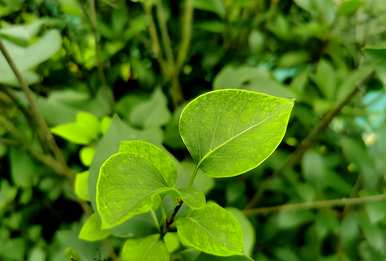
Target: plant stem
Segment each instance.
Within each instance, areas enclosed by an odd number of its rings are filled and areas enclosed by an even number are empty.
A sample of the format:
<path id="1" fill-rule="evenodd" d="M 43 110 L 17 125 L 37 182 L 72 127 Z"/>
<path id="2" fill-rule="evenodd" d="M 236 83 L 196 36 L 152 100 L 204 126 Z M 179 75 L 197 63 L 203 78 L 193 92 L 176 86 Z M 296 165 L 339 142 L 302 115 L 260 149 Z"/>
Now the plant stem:
<path id="1" fill-rule="evenodd" d="M 169 231 L 171 226 L 174 222 L 174 220 L 178 212 L 181 208 L 184 202 L 179 198 L 176 206 L 170 218 L 166 219 L 164 229 L 161 234 L 161 238 L 162 237 Z M 190 189 L 192 186 L 194 182 L 194 180 L 197 175 L 198 171 L 198 167 L 196 165 L 195 167 L 188 185 L 187 189 Z"/>
<path id="2" fill-rule="evenodd" d="M 30 89 L 27 82 L 22 76 L 15 63 L 1 40 L 0 41 L 0 50 L 7 62 L 11 68 L 20 86 L 26 97 L 29 104 L 31 114 L 38 130 L 38 134 L 40 134 L 40 141 L 43 148 L 46 144 L 50 150 L 53 154 L 55 158 L 61 166 L 61 169 L 65 170 L 67 176 L 72 176 L 71 172 L 66 163 L 63 156 L 54 139 L 46 123 L 44 118 L 38 110 L 34 98 L 33 93 Z"/>
<path id="3" fill-rule="evenodd" d="M 64 168 L 63 167 L 58 161 L 51 156 L 49 155 L 45 155 L 45 154 L 41 152 L 36 150 L 30 143 L 19 130 L 19 129 L 4 117 L 0 116 L 0 125 L 6 129 L 15 139 L 19 141 L 26 151 L 30 153 L 30 155 L 38 161 L 50 168 L 58 174 L 61 175 L 69 177 L 72 180 L 73 176 L 69 174 L 68 169 Z"/>
<path id="4" fill-rule="evenodd" d="M 312 147 L 315 143 L 319 137 L 327 128 L 332 121 L 352 99 L 360 90 L 365 82 L 370 78 L 371 78 L 374 72 L 373 70 L 369 70 L 368 74 L 354 87 L 352 91 L 347 94 L 344 98 L 335 105 L 326 113 L 315 127 L 311 131 L 301 142 L 297 148 L 289 157 L 286 162 L 273 173 L 272 177 L 281 175 L 284 170 L 290 168 L 294 167 L 302 158 L 306 151 Z M 257 192 L 252 198 L 247 205 L 245 209 L 251 208 L 256 205 L 259 198 L 259 193 Z"/>
<path id="5" fill-rule="evenodd" d="M 190 45 L 191 39 L 192 30 L 193 16 L 193 4 L 192 0 L 185 0 L 184 13 L 182 21 L 183 28 L 182 29 L 182 36 L 180 45 L 178 51 L 177 62 L 177 66 L 179 72 L 181 67 L 182 66 L 186 59 L 187 53 Z"/>
<path id="6" fill-rule="evenodd" d="M 167 25 L 165 17 L 165 11 L 161 2 L 162 1 L 158 1 L 156 4 L 156 12 L 160 30 L 162 42 L 165 52 L 166 59 L 170 67 L 174 67 L 174 58 L 173 51 L 171 46 L 171 42 L 167 27 Z"/>
<path id="7" fill-rule="evenodd" d="M 169 75 L 170 73 L 168 70 L 162 55 L 161 51 L 161 47 L 157 32 L 157 31 L 154 19 L 152 13 L 152 4 L 146 3 L 144 3 L 144 10 L 149 22 L 149 28 L 148 28 L 151 40 L 152 48 L 153 53 L 159 64 L 162 72 L 165 75 Z"/>
<path id="8" fill-rule="evenodd" d="M 367 196 L 363 197 L 349 198 L 343 198 L 330 200 L 326 200 L 311 202 L 296 203 L 290 204 L 285 204 L 276 206 L 256 208 L 246 209 L 245 208 L 244 213 L 248 216 L 265 215 L 273 212 L 277 212 L 292 211 L 304 209 L 311 209 L 328 208 L 342 206 L 349 206 L 356 205 L 373 202 L 378 202 L 386 200 L 386 194 L 379 194 L 377 195 Z"/>
<path id="9" fill-rule="evenodd" d="M 155 212 L 153 211 L 155 210 L 151 210 L 150 212 L 153 220 L 159 231 L 161 231 L 161 227 Z"/>
<path id="10" fill-rule="evenodd" d="M 107 81 L 104 73 L 103 64 L 101 58 L 100 43 L 99 39 L 100 39 L 97 29 L 97 18 L 96 11 L 95 0 L 89 0 L 90 12 L 90 22 L 94 38 L 95 50 L 95 55 L 97 64 L 98 74 L 101 82 L 103 86 L 107 86 Z"/>

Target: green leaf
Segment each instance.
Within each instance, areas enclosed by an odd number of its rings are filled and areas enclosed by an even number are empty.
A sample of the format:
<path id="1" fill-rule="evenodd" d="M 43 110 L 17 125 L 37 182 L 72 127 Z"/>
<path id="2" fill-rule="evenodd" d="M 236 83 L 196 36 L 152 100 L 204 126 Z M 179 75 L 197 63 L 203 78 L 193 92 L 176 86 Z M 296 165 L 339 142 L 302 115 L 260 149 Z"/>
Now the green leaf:
<path id="1" fill-rule="evenodd" d="M 180 244 L 179 239 L 177 233 L 169 232 L 165 234 L 164 239 L 165 244 L 170 254 L 176 250 L 180 247 Z"/>
<path id="2" fill-rule="evenodd" d="M 91 163 L 95 153 L 95 148 L 90 146 L 86 147 L 84 147 L 80 150 L 79 155 L 81 161 L 83 165 L 88 166 L 90 166 Z"/>
<path id="3" fill-rule="evenodd" d="M 194 8 L 211 12 L 218 14 L 220 17 L 224 17 L 225 15 L 226 10 L 225 9 L 224 2 L 221 0 L 194 0 L 193 3 Z"/>
<path id="4" fill-rule="evenodd" d="M 57 135 L 74 143 L 79 144 L 88 144 L 98 136 L 100 130 L 100 126 L 98 118 L 94 115 L 90 113 L 86 112 L 79 112 L 76 116 L 76 121 L 71 123 L 67 123 L 56 126 L 50 130 Z"/>
<path id="5" fill-rule="evenodd" d="M 159 194 L 173 189 L 168 184 L 167 177 L 161 172 L 149 161 L 141 157 L 128 153 L 124 153 L 120 152 L 113 155 L 106 160 L 101 167 L 97 182 L 96 197 L 96 205 L 102 221 L 102 228 L 106 229 L 111 228 L 120 224 L 132 217 L 139 214 L 144 213 L 155 208 L 160 202 Z"/>
<path id="6" fill-rule="evenodd" d="M 177 227 L 177 231 L 181 241 L 185 245 L 196 249 L 206 253 L 220 256 L 243 255 L 243 236 L 240 224 L 238 222 L 232 214 L 215 203 L 210 202 L 203 208 L 192 211 L 190 215 L 177 219 L 176 223 Z"/>
<path id="7" fill-rule="evenodd" d="M 19 42 L 22 44 L 24 44 L 31 40 L 31 38 L 37 34 L 43 24 L 43 20 L 38 20 L 26 25 L 13 25 L 3 28 L 0 29 L 0 38 L 3 37 L 15 42 Z"/>
<path id="8" fill-rule="evenodd" d="M 10 152 L 11 174 L 12 180 L 17 186 L 23 188 L 27 188 L 32 187 L 37 180 L 41 171 L 41 166 L 37 165 L 35 161 L 31 157 L 31 156 L 24 151 L 19 149 L 11 148 Z"/>
<path id="9" fill-rule="evenodd" d="M 209 176 L 216 177 L 225 177 L 236 176 L 255 168 L 271 155 L 280 143 L 285 133 L 289 118 L 294 102 L 293 100 L 270 96 L 255 92 L 240 90 L 229 89 L 210 92 L 202 95 L 195 99 L 186 106 L 181 115 L 179 127 L 180 133 L 183 140 L 198 167 Z"/>
<path id="10" fill-rule="evenodd" d="M 187 188 L 192 177 L 195 168 L 195 164 L 193 162 L 189 161 L 183 161 L 178 164 L 178 168 L 177 187 L 180 188 Z M 199 170 L 194 179 L 194 181 L 192 185 L 192 189 L 203 192 L 205 194 L 206 194 L 213 188 L 215 184 L 214 179 L 208 176 L 203 174 L 203 172 Z"/>
<path id="11" fill-rule="evenodd" d="M 386 48 L 373 48 L 369 47 L 364 50 L 366 55 L 370 61 L 371 61 L 375 68 L 377 73 L 385 85 L 386 83 Z"/>
<path id="12" fill-rule="evenodd" d="M 169 186 L 175 186 L 177 176 L 176 163 L 173 157 L 167 151 L 160 148 L 148 142 L 139 140 L 132 140 L 130 141 L 121 141 L 120 143 L 119 152 L 126 153 L 130 154 L 136 157 L 140 157 L 151 163 L 162 175 L 166 180 L 166 181 Z"/>
<path id="13" fill-rule="evenodd" d="M 123 238 L 143 237 L 145 236 L 156 232 L 160 228 L 155 226 L 154 220 L 150 212 L 143 214 L 141 214 L 131 218 L 122 224 L 112 229 L 112 235 Z"/>
<path id="14" fill-rule="evenodd" d="M 206 202 L 205 195 L 203 192 L 190 189 L 191 190 L 183 190 L 179 191 L 179 192 L 184 203 L 193 209 L 197 209 L 201 208 L 206 205 L 205 204 Z"/>
<path id="15" fill-rule="evenodd" d="M 236 67 L 231 66 L 227 65 L 218 74 L 215 79 L 213 86 L 215 90 L 219 89 L 238 88 L 261 92 L 271 95 L 283 97 L 287 98 L 295 96 L 290 89 L 285 87 L 275 80 L 271 74 L 266 70 L 262 68 L 246 66 Z"/>
<path id="16" fill-rule="evenodd" d="M 143 139 L 151 142 L 155 144 L 160 144 L 162 140 L 162 134 L 161 130 L 157 129 L 150 129 L 142 131 L 135 130 L 120 120 L 118 116 L 114 116 L 111 123 L 110 127 L 102 138 L 99 142 L 96 147 L 95 155 L 91 164 L 89 171 L 90 171 L 89 184 L 89 194 L 92 205 L 95 211 L 96 207 L 96 186 L 97 180 L 99 173 L 100 168 L 103 162 L 112 154 L 118 151 L 120 141 L 124 140 L 139 139 Z"/>
<path id="17" fill-rule="evenodd" d="M 209 255 L 204 253 L 199 254 L 201 255 L 194 261 L 253 261 L 253 259 L 249 257 L 245 256 L 238 255 L 225 257 Z"/>
<path id="18" fill-rule="evenodd" d="M 132 111 L 130 115 L 130 121 L 135 125 L 144 128 L 155 127 L 159 127 L 166 124 L 169 120 L 171 116 L 167 106 L 167 100 L 161 89 L 157 88 L 153 93 L 150 99 L 136 106 Z"/>
<path id="19" fill-rule="evenodd" d="M 110 234 L 110 230 L 102 230 L 101 227 L 101 221 L 97 213 L 93 213 L 88 218 L 83 225 L 81 229 L 79 234 L 79 238 L 86 241 L 96 241 L 101 240 L 109 236 Z"/>
<path id="20" fill-rule="evenodd" d="M 255 245 L 255 240 L 256 236 L 255 233 L 255 229 L 243 212 L 238 209 L 234 208 L 227 208 L 228 211 L 231 212 L 234 217 L 238 220 L 241 225 L 241 226 L 243 233 L 244 250 L 244 254 L 249 256 L 252 255 Z"/>
<path id="21" fill-rule="evenodd" d="M 89 201 L 88 184 L 89 175 L 89 171 L 85 171 L 80 173 L 79 173 L 75 176 L 74 189 L 76 196 L 80 199 L 85 201 Z"/>
<path id="22" fill-rule="evenodd" d="M 169 261 L 169 254 L 167 249 L 164 243 L 159 239 L 159 234 L 153 235 L 144 238 L 134 239 L 130 239 L 126 241 L 122 249 L 121 256 L 122 261 L 155 261 L 153 260 L 162 261 Z"/>
<path id="23" fill-rule="evenodd" d="M 6 40 L 3 40 L 3 43 L 7 49 L 10 55 L 14 61 L 17 67 L 29 83 L 33 83 L 38 81 L 39 77 L 30 69 L 32 69 L 41 63 L 47 60 L 55 53 L 60 49 L 61 44 L 61 40 L 60 33 L 56 30 L 50 30 L 45 33 L 42 37 L 32 44 L 26 47 L 22 47 Z M 5 84 L 9 84 L 13 85 L 18 86 L 18 83 L 11 69 L 5 59 L 1 54 L 0 56 L 0 73 L 1 77 L 0 82 Z"/>

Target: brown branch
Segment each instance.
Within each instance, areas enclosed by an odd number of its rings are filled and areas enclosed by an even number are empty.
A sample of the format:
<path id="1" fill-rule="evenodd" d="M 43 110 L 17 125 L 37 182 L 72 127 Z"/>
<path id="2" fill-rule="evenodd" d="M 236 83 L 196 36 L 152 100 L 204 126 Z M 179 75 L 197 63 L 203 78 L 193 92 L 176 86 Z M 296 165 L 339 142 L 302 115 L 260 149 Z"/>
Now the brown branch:
<path id="1" fill-rule="evenodd" d="M 12 145 L 20 145 L 34 158 L 38 161 L 42 163 L 53 170 L 57 174 L 69 177 L 71 180 L 72 176 L 70 175 L 67 168 L 63 168 L 63 165 L 59 163 L 56 159 L 49 155 L 46 155 L 40 151 L 37 151 L 26 138 L 19 130 L 19 129 L 4 117 L 0 116 L 0 125 L 6 129 L 19 143 L 15 144 L 9 144 Z"/>
<path id="2" fill-rule="evenodd" d="M 30 113 L 37 127 L 40 141 L 43 148 L 46 144 L 50 150 L 53 154 L 56 161 L 60 164 L 62 169 L 70 176 L 72 175 L 70 170 L 66 164 L 65 160 L 52 135 L 43 116 L 42 116 L 37 107 L 33 94 L 28 85 L 28 84 L 21 74 L 12 58 L 8 52 L 2 41 L 0 39 L 0 50 L 7 62 L 11 68 L 19 84 L 27 99 L 30 109 Z"/>
<path id="3" fill-rule="evenodd" d="M 349 198 L 343 198 L 330 200 L 326 200 L 310 202 L 296 203 L 288 204 L 284 204 L 276 206 L 256 208 L 246 209 L 245 208 L 244 212 L 247 216 L 266 215 L 274 212 L 278 212 L 293 211 L 305 209 L 311 209 L 328 208 L 342 206 L 349 206 L 363 204 L 373 202 L 378 202 L 386 200 L 386 194 L 379 194 L 377 195 L 367 196 L 363 197 Z"/>
<path id="4" fill-rule="evenodd" d="M 291 168 L 301 161 L 302 157 L 308 149 L 312 147 L 319 137 L 327 128 L 332 121 L 352 99 L 360 90 L 365 82 L 373 75 L 374 71 L 370 70 L 367 76 L 362 79 L 353 89 L 352 91 L 348 93 L 345 97 L 334 106 L 324 115 L 320 121 L 311 131 L 301 142 L 297 148 L 289 157 L 285 163 L 274 172 L 272 176 L 274 177 L 282 174 L 285 169 Z M 247 209 L 255 206 L 259 198 L 259 193 L 256 193 L 249 202 L 246 207 Z"/>
<path id="5" fill-rule="evenodd" d="M 176 215 L 177 215 L 183 204 L 183 202 L 180 198 L 178 201 L 178 203 L 174 209 L 172 215 L 165 221 L 164 228 L 161 234 L 161 238 L 163 238 L 166 233 L 170 230 L 172 224 L 174 223 Z"/>

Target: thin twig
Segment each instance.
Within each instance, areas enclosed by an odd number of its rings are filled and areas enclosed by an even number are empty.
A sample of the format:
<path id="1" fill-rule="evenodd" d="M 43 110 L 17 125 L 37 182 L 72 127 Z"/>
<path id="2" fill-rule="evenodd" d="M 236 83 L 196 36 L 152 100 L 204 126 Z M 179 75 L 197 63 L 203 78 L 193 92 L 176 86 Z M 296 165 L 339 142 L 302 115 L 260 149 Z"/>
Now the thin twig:
<path id="1" fill-rule="evenodd" d="M 165 55 L 168 63 L 170 67 L 174 66 L 175 61 L 174 58 L 171 42 L 167 27 L 167 25 L 165 15 L 165 11 L 161 1 L 160 1 L 156 3 L 156 12 L 160 30 L 162 42 L 165 51 Z"/>
<path id="2" fill-rule="evenodd" d="M 244 212 L 247 216 L 266 215 L 275 212 L 279 212 L 292 211 L 306 209 L 311 209 L 328 208 L 342 206 L 349 206 L 363 204 L 373 202 L 378 202 L 386 200 L 386 194 L 379 194 L 377 195 L 367 196 L 363 197 L 349 198 L 343 198 L 330 200 L 326 200 L 310 202 L 296 203 L 288 204 L 284 204 L 276 206 L 256 208 L 246 209 L 245 208 Z"/>
<path id="3" fill-rule="evenodd" d="M 176 215 L 177 215 L 183 204 L 183 201 L 179 199 L 177 204 L 173 211 L 172 215 L 165 221 L 164 228 L 161 234 L 161 238 L 163 238 L 166 233 L 170 230 L 172 224 L 174 223 Z"/>
<path id="4" fill-rule="evenodd" d="M 34 98 L 33 93 L 30 89 L 26 81 L 21 74 L 12 58 L 8 52 L 2 41 L 0 39 L 0 50 L 7 62 L 11 68 L 19 84 L 27 99 L 30 109 L 31 114 L 33 118 L 38 129 L 38 133 L 40 133 L 41 143 L 43 148 L 47 144 L 52 153 L 53 153 L 54 157 L 59 163 L 62 167 L 61 168 L 68 174 L 65 174 L 71 176 L 71 172 L 66 164 L 65 160 L 50 131 L 44 118 L 37 108 Z"/>
<path id="5" fill-rule="evenodd" d="M 365 77 L 354 87 L 352 91 L 348 93 L 345 97 L 334 106 L 324 115 L 320 121 L 311 131 L 301 142 L 297 148 L 289 157 L 285 163 L 273 173 L 272 178 L 282 174 L 285 169 L 291 168 L 296 165 L 300 161 L 307 150 L 313 146 L 321 134 L 322 134 L 332 121 L 360 90 L 365 82 L 374 74 L 373 70 L 368 72 L 367 78 Z M 249 202 L 246 207 L 246 209 L 251 208 L 256 205 L 260 195 L 259 193 L 255 193 L 255 194 Z"/>
<path id="6" fill-rule="evenodd" d="M 191 40 L 192 29 L 193 17 L 193 4 L 192 0 L 185 0 L 184 13 L 182 20 L 182 36 L 180 45 L 178 51 L 177 64 L 178 72 L 186 59 Z"/>
<path id="7" fill-rule="evenodd" d="M 103 64 L 101 59 L 100 40 L 99 42 L 100 39 L 97 28 L 97 20 L 96 11 L 95 0 L 89 0 L 90 12 L 90 22 L 94 38 L 95 48 L 95 55 L 97 64 L 98 74 L 101 82 L 103 86 L 107 87 L 107 81 L 104 72 Z"/>
<path id="8" fill-rule="evenodd" d="M 154 19 L 152 13 L 152 5 L 149 3 L 144 2 L 144 7 L 145 15 L 147 16 L 149 24 L 148 30 L 149 30 L 150 37 L 152 46 L 152 51 L 159 64 L 163 74 L 165 75 L 169 75 L 170 74 L 169 70 L 168 70 L 161 52 L 161 47 L 157 32 L 157 31 Z"/>
<path id="9" fill-rule="evenodd" d="M 57 174 L 69 177 L 71 179 L 72 177 L 69 173 L 67 169 L 62 166 L 56 159 L 49 155 L 46 155 L 40 151 L 37 151 L 26 138 L 19 130 L 19 129 L 4 117 L 0 115 L 0 125 L 6 129 L 21 145 L 30 155 L 38 161 L 42 163 L 53 170 Z M 19 145 L 18 143 L 14 145 Z"/>

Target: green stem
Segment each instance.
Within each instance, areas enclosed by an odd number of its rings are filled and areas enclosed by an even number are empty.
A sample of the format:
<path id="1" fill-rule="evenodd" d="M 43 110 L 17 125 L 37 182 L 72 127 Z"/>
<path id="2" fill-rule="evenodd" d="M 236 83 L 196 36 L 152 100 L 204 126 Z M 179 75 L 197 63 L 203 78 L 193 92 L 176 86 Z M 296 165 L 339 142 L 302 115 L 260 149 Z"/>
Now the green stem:
<path id="1" fill-rule="evenodd" d="M 182 207 L 184 202 L 183 203 L 182 199 L 178 198 L 178 202 L 170 218 L 166 219 L 166 220 L 163 231 L 161 233 L 161 238 L 170 230 L 171 226 L 174 222 L 177 215 L 179 211 Z M 195 167 L 190 180 L 187 189 L 190 189 L 192 186 L 194 182 L 194 180 L 197 175 L 198 171 L 198 167 L 196 165 Z"/>
<path id="2" fill-rule="evenodd" d="M 193 185 L 195 177 L 196 178 L 198 171 L 198 166 L 195 166 L 195 167 L 192 174 L 188 185 L 188 189 L 190 189 Z"/>
<path id="3" fill-rule="evenodd" d="M 155 210 L 151 210 L 150 212 L 154 222 L 157 227 L 159 231 L 161 231 L 161 227 L 155 212 L 153 211 Z"/>

